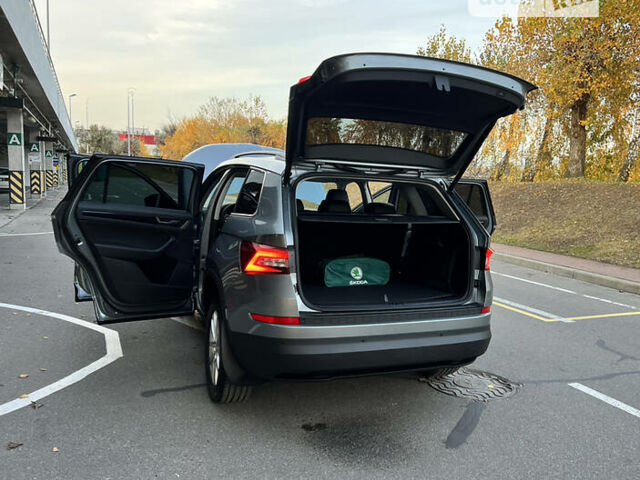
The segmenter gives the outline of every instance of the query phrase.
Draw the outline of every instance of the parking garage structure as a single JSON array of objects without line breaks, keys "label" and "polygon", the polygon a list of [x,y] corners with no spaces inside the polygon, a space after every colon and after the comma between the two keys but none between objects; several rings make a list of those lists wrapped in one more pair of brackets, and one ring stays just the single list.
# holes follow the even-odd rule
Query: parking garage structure
[{"label": "parking garage structure", "polygon": [[77,143],[43,30],[33,1],[0,0],[0,170],[8,169],[8,190],[0,193],[0,208],[25,209],[29,201],[36,201],[46,196],[48,191],[56,188],[64,179],[65,153],[77,151]]}]

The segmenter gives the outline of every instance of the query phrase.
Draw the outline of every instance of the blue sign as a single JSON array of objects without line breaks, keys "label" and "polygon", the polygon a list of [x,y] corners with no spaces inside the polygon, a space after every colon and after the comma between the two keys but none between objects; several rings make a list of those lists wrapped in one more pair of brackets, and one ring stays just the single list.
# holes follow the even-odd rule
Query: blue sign
[{"label": "blue sign", "polygon": [[59,160],[58,158],[54,158],[53,161],[53,165],[56,166],[59,164]]}]

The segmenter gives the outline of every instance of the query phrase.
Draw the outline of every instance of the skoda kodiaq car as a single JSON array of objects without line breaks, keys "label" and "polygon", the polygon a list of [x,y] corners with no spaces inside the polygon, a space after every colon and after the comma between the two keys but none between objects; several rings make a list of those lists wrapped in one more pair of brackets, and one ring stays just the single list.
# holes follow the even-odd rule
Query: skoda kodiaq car
[{"label": "skoda kodiaq car", "polygon": [[310,76],[291,87],[286,152],[245,152],[225,161],[203,180],[203,164],[100,154],[85,162],[67,194],[51,215],[59,249],[76,262],[77,289],[94,302],[98,323],[120,322],[199,313],[207,326],[206,375],[212,401],[229,402],[246,399],[252,385],[270,379],[320,379],[408,371],[436,371],[468,364],[484,353],[489,344],[492,295],[489,245],[495,219],[486,182],[460,179],[497,120],[522,108],[533,85],[509,75],[475,66],[424,57],[389,54],[348,54],[328,59]]}]

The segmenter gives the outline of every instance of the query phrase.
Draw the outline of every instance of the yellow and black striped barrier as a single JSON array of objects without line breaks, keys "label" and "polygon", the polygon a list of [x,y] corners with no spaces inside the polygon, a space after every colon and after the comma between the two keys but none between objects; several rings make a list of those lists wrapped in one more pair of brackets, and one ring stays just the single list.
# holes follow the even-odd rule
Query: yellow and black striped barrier
[{"label": "yellow and black striped barrier", "polygon": [[59,181],[58,176],[59,178],[58,169],[55,169],[53,172],[53,184],[56,189],[59,185]]},{"label": "yellow and black striped barrier", "polygon": [[36,171],[32,171],[30,176],[31,178],[31,183],[30,181],[31,189],[31,193],[34,194],[40,194],[41,192],[41,181],[40,172],[41,171],[37,170]]},{"label": "yellow and black striped barrier", "polygon": [[51,170],[47,170],[46,173],[46,183],[47,189],[52,189],[53,187],[53,177],[54,179],[53,171]]},{"label": "yellow and black striped barrier", "polygon": [[10,202],[12,204],[16,204],[20,205],[24,204],[24,181],[23,172],[19,171],[10,171],[9,178]]}]

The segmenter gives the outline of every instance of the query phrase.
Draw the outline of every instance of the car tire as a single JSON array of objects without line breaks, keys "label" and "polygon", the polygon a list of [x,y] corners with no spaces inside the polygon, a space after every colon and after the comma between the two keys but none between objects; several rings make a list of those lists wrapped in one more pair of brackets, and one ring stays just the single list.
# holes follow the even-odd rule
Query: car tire
[{"label": "car tire", "polygon": [[215,306],[210,308],[205,320],[205,324],[207,333],[205,345],[205,365],[207,389],[211,400],[215,403],[221,404],[241,402],[246,400],[249,396],[251,392],[251,386],[247,385],[235,385],[229,379],[225,371],[223,359],[222,350],[226,346],[226,342],[222,340],[225,333],[224,319],[221,307]]}]

